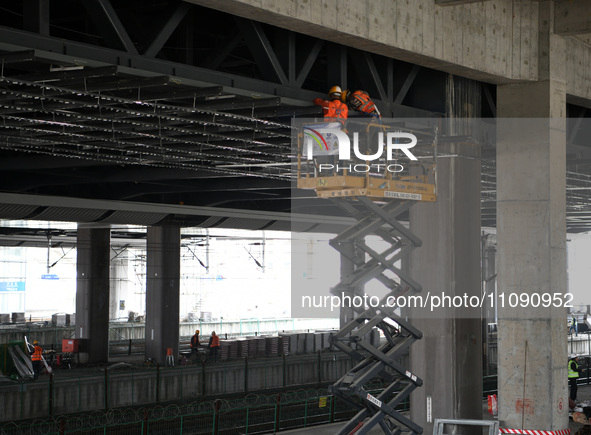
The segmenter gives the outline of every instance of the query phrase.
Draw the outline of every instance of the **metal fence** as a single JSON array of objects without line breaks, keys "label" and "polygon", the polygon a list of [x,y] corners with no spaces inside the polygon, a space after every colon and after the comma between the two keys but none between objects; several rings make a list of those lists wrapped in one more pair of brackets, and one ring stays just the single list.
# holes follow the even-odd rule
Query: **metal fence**
[{"label": "metal fence", "polygon": [[107,411],[112,408],[144,407],[166,403],[189,402],[239,394],[244,395],[274,391],[285,391],[297,388],[324,388],[348,370],[352,364],[350,358],[340,355],[319,352],[315,354],[277,358],[247,359],[231,361],[220,364],[192,364],[174,367],[154,367],[124,366],[117,369],[108,370],[104,367],[90,367],[76,371],[58,370],[51,376],[43,375],[35,382],[8,382],[0,385],[0,421],[14,421],[23,419],[53,417],[61,414],[99,410]]},{"label": "metal fence", "polygon": [[[310,388],[271,394],[251,393],[239,398],[209,399],[186,398],[187,403],[140,405],[116,408],[108,408],[109,404],[105,403],[105,409],[78,413],[76,409],[69,409],[75,413],[31,420],[23,420],[0,424],[0,435],[99,434],[198,434],[225,435],[265,433],[348,420],[358,411],[347,403],[339,400],[329,394],[326,388]],[[497,376],[484,377],[483,388],[484,397],[497,391]],[[385,385],[375,384],[371,390],[372,394],[378,394]],[[406,401],[398,409],[408,411],[410,402]],[[80,383],[84,383],[84,378],[79,378]],[[80,394],[73,390],[71,394]]]},{"label": "metal fence", "polygon": [[483,379],[483,398],[485,399],[489,396],[487,395],[497,394],[498,390],[498,379],[497,375],[492,375],[488,376],[484,376]]},{"label": "metal fence", "polygon": [[[182,366],[171,368],[131,368],[112,371],[81,371],[75,376],[67,370],[50,377],[43,376],[35,382],[9,383],[0,386],[0,419],[5,422],[36,418],[43,419],[74,413],[89,415],[94,411],[108,415],[130,409],[134,410],[162,406],[173,403],[199,403],[216,398],[240,395],[250,397],[254,394],[267,394],[305,388],[318,390],[332,383],[336,377],[351,367],[351,360],[339,356],[321,353],[303,357],[274,359],[248,360],[216,365],[205,364]],[[497,393],[497,375],[483,377],[483,397]],[[580,384],[589,383],[589,371],[579,380]]]},{"label": "metal fence", "polygon": [[579,355],[579,368],[585,369],[584,370],[577,380],[578,385],[591,385],[591,355]]},{"label": "metal fence", "polygon": [[[352,406],[329,395],[326,389],[311,389],[294,391],[270,395],[252,394],[242,398],[232,399],[220,399],[182,404],[170,404],[165,406],[113,409],[105,411],[65,415],[54,418],[15,422],[0,425],[0,435],[28,434],[32,435],[69,434],[75,435],[102,434],[200,434],[223,435],[263,433],[347,420],[357,411]],[[404,403],[402,409],[408,409],[408,403]]]}]

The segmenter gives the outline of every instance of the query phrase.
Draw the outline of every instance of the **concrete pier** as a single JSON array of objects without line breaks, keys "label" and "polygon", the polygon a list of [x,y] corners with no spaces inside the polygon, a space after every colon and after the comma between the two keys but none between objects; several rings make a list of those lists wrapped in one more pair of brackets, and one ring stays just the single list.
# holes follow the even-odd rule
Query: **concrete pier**
[{"label": "concrete pier", "polygon": [[81,362],[87,363],[106,362],[108,357],[109,296],[110,246],[110,228],[78,228],[77,239],[77,267],[76,320],[75,337],[86,342],[80,357]]},{"label": "concrete pier", "polygon": [[[540,36],[539,81],[535,83],[501,86],[498,90],[498,116],[505,119],[498,120],[497,179],[498,291],[508,298],[511,294],[528,296],[557,295],[560,302],[546,308],[525,302],[516,306],[499,307],[498,349],[499,399],[499,420],[502,427],[547,430],[566,430],[568,422],[566,311],[561,296],[566,290],[566,124],[564,119],[566,106],[565,65],[566,46],[564,39],[552,34],[553,1],[541,1],[540,6]],[[534,155],[537,163],[531,165]]]},{"label": "concrete pier", "polygon": [[[480,175],[480,147],[475,144],[452,144],[444,151],[451,156],[439,158],[438,169],[440,174],[438,186],[438,199],[436,203],[417,204],[411,208],[411,230],[423,241],[423,245],[411,254],[411,274],[423,285],[423,293],[455,295],[480,295],[479,235],[480,229],[480,187],[478,182]],[[413,326],[419,329],[424,335],[410,349],[411,370],[423,379],[424,385],[412,393],[411,419],[422,427],[426,434],[433,432],[433,418],[453,418],[474,419],[481,418],[482,370],[480,315],[468,317],[462,310],[442,309],[431,312],[416,310],[411,313]],[[461,197],[463,201],[452,201]]]},{"label": "concrete pier", "polygon": [[176,226],[165,226],[161,227],[149,227],[147,233],[147,268],[146,291],[146,358],[152,358],[155,362],[163,363],[167,354],[167,348],[171,348],[173,357],[178,356],[179,327],[180,273],[180,228]]}]

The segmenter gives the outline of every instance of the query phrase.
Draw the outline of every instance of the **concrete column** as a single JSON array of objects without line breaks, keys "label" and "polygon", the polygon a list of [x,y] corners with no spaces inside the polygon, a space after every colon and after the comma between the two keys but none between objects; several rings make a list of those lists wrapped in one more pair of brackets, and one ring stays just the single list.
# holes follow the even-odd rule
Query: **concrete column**
[{"label": "concrete column", "polygon": [[175,359],[178,355],[179,330],[180,268],[180,229],[176,226],[159,226],[148,228],[147,233],[146,325],[145,339],[146,343],[145,351],[147,358],[152,358],[155,362],[165,363],[166,348],[172,348]]},{"label": "concrete column", "polygon": [[[128,254],[124,252],[121,256],[114,259],[111,265],[111,277],[110,304],[109,315],[111,319],[116,319],[128,316],[130,299],[129,290],[128,269],[129,271],[129,258],[125,256]],[[121,303],[123,301],[125,307],[121,308]]]},{"label": "concrete column", "polygon": [[108,361],[109,307],[109,278],[110,228],[101,228],[91,229],[79,227],[77,233],[77,281],[76,304],[76,323],[75,338],[85,339],[85,347],[79,355],[80,363],[95,363]]},{"label": "concrete column", "polygon": [[499,420],[502,427],[547,430],[559,430],[568,428],[566,309],[558,307],[535,307],[531,302],[514,308],[508,307],[508,299],[512,294],[525,296],[564,293],[566,289],[566,219],[565,214],[566,170],[565,135],[566,87],[565,80],[566,46],[563,38],[552,34],[553,1],[540,1],[539,6],[539,81],[534,83],[499,86],[497,94],[498,117],[498,121],[497,176],[498,293],[505,296],[505,308],[499,306],[498,349]]},{"label": "concrete column", "polygon": [[[438,197],[436,203],[418,203],[410,209],[410,229],[423,240],[423,245],[412,252],[410,260],[411,275],[423,286],[423,295],[429,292],[433,295],[463,296],[464,294],[480,296],[480,146],[471,144],[447,144],[439,148],[444,157],[438,158]],[[434,309],[433,313],[412,311],[412,324],[423,333],[423,338],[410,347],[411,370],[424,380],[424,385],[411,393],[411,420],[422,426],[425,434],[432,434],[434,418],[459,418],[480,419],[482,415],[482,356],[480,312],[478,308],[470,319],[467,314],[454,310]],[[431,420],[427,421],[428,401],[431,405]]]},{"label": "concrete column", "polygon": [[[491,234],[482,235],[481,244],[481,254],[482,258],[481,262],[482,266],[482,278],[484,291],[489,295],[496,295],[496,283],[497,269],[496,264],[497,254],[496,237]],[[493,304],[487,304],[483,308],[482,315],[483,319],[490,323],[496,322],[496,306]]]},{"label": "concrete column", "polygon": [[[483,358],[484,375],[491,375],[496,374],[497,359],[496,358],[496,339],[491,340],[492,334],[487,325],[497,323],[496,308],[498,307],[494,304],[490,304],[487,298],[487,302],[482,309],[482,322]],[[496,238],[493,234],[482,235],[481,244],[481,248],[482,282],[484,291],[486,295],[492,295],[496,301]]]}]

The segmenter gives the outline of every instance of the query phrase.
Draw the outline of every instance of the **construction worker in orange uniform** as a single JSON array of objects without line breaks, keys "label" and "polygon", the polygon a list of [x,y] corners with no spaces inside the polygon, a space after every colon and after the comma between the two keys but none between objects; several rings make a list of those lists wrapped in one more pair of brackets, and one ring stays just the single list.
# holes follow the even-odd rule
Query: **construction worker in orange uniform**
[{"label": "construction worker in orange uniform", "polygon": [[364,113],[376,118],[381,122],[381,115],[374,102],[372,101],[367,92],[360,90],[352,91],[346,90],[341,93],[341,100],[349,106],[354,110],[359,112]]},{"label": "construction worker in orange uniform", "polygon": [[41,346],[39,345],[37,340],[36,339],[33,343],[34,346],[34,350],[32,355],[31,356],[34,375],[34,379],[37,379],[39,375],[42,362],[42,358],[43,350]]},{"label": "construction worker in orange uniform", "polygon": [[199,334],[201,332],[198,330],[196,330],[194,335],[191,338],[191,340],[190,345],[193,352],[196,352],[198,347],[200,347],[201,346]]},{"label": "construction worker in orange uniform", "polygon": [[196,330],[194,335],[191,338],[190,345],[192,353],[190,354],[194,355],[197,355],[199,347],[201,347],[200,339],[199,335],[200,331]]},{"label": "construction worker in orange uniform", "polygon": [[220,348],[220,345],[219,336],[213,331],[209,341],[210,357],[214,358],[214,362],[217,362],[218,358],[218,352]]},{"label": "construction worker in orange uniform", "polygon": [[337,121],[344,125],[348,117],[348,106],[342,102],[341,99],[342,92],[340,86],[333,86],[329,91],[328,95],[329,99],[327,100],[317,98],[313,100],[314,104],[323,107],[324,121]]}]

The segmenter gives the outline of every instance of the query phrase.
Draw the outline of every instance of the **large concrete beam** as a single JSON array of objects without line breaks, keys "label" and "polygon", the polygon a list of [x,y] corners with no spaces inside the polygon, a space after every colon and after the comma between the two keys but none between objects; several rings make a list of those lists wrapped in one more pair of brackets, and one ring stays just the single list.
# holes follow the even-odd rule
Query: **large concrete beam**
[{"label": "large concrete beam", "polygon": [[559,1],[555,2],[554,13],[554,33],[560,35],[578,35],[591,33],[591,10],[588,0],[571,0],[567,1]]},{"label": "large concrete beam", "polygon": [[[408,2],[385,0],[366,2],[351,0],[319,0],[305,2],[294,0],[184,0],[190,2],[338,43],[465,77],[497,84],[538,80],[538,53],[543,49],[538,45],[539,21],[539,1],[484,0],[480,1],[462,0],[457,4],[457,0],[438,0],[434,8],[434,0],[419,0]],[[591,68],[582,68],[580,61],[591,57],[591,46],[588,41],[566,37],[567,48],[565,65],[568,76],[567,93],[583,101],[591,99]],[[576,6],[585,4],[587,0],[557,1],[557,10],[564,8],[574,11]],[[589,16],[588,12],[583,12],[579,20]],[[441,6],[456,3],[456,7]],[[562,33],[558,26],[555,33]]]},{"label": "large concrete beam", "polygon": [[453,6],[479,2],[485,1],[489,1],[487,0],[435,0],[435,5],[440,6]]},{"label": "large concrete beam", "polygon": [[360,2],[356,0],[319,0],[304,2],[299,0],[184,0],[197,4],[348,46],[482,81],[501,83],[536,79],[537,65],[537,2],[520,2],[514,6],[511,0],[496,0],[472,2],[452,8],[433,7],[434,0],[395,1],[389,0],[373,0],[369,2]]}]

